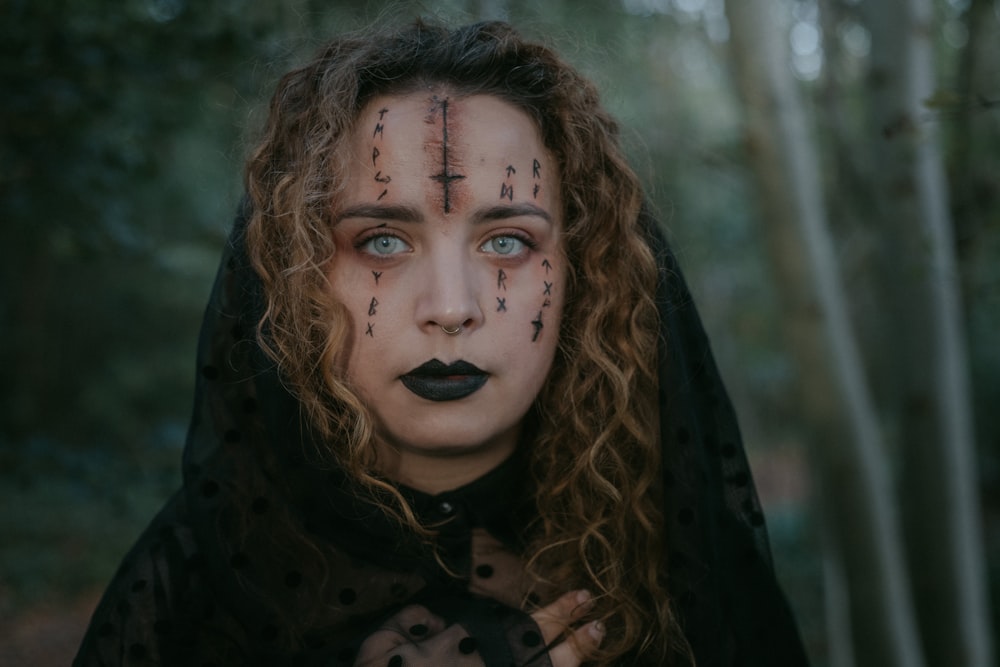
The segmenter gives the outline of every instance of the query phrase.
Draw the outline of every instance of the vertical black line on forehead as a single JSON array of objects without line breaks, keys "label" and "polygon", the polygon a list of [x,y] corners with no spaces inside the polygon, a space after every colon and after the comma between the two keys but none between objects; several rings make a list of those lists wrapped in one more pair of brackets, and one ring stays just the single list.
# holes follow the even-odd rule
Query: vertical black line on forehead
[{"label": "vertical black line on forehead", "polygon": [[441,183],[443,190],[443,205],[445,213],[449,213],[451,209],[450,202],[450,185],[452,181],[464,179],[465,175],[452,173],[450,170],[451,166],[449,162],[448,149],[448,120],[447,116],[448,108],[448,100],[444,99],[440,104],[442,123],[442,172],[431,177],[435,181]]}]

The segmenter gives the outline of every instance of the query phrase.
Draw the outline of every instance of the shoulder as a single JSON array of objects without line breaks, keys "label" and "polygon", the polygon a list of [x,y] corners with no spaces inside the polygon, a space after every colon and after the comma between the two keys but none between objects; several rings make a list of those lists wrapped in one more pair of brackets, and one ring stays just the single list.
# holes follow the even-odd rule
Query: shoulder
[{"label": "shoulder", "polygon": [[183,493],[176,493],[142,534],[123,560],[95,611],[75,661],[74,667],[123,665],[135,663],[158,665],[183,665],[219,656],[228,656],[228,663],[241,652],[242,632],[235,621],[214,604],[211,584],[206,576],[204,559],[196,546]]}]

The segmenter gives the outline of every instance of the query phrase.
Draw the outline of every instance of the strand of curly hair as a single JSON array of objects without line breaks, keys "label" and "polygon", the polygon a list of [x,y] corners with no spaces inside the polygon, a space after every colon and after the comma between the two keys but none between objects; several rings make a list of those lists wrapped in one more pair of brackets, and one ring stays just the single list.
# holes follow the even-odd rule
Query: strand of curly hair
[{"label": "strand of curly hair", "polygon": [[658,498],[659,455],[655,363],[659,327],[653,296],[657,267],[637,222],[643,198],[638,180],[621,155],[616,122],[602,109],[595,87],[546,47],[525,41],[504,23],[486,23],[453,30],[417,23],[386,35],[351,35],[333,41],[309,64],[284,76],[273,98],[264,137],[248,161],[245,183],[253,208],[247,234],[248,254],[264,285],[266,308],[259,325],[259,339],[300,401],[321,446],[312,453],[318,463],[333,461],[379,498],[386,511],[420,534],[430,536],[392,485],[376,475],[373,419],[343,378],[341,353],[350,343],[351,319],[345,308],[332,300],[327,282],[328,262],[336,260],[329,222],[343,185],[341,160],[357,114],[372,97],[436,87],[454,95],[492,94],[528,113],[538,123],[544,143],[560,164],[569,275],[566,305],[555,362],[536,404],[538,428],[530,449],[539,513],[526,554],[529,573],[561,591],[587,587],[596,594],[596,613],[609,628],[594,664],[609,665],[628,659],[639,664],[666,664],[687,651],[671,612],[664,579],[665,550]]}]

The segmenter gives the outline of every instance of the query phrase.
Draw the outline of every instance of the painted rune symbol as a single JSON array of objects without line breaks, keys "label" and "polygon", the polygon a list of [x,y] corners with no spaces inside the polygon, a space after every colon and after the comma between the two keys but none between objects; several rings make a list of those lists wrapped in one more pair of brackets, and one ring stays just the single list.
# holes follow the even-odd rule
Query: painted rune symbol
[{"label": "painted rune symbol", "polygon": [[537,195],[540,190],[540,186],[536,183],[533,188],[533,198],[537,198]]},{"label": "painted rune symbol", "polygon": [[547,275],[549,272],[552,268],[552,266],[547,258],[543,259],[543,260],[541,265],[545,268],[546,272]]},{"label": "painted rune symbol", "polygon": [[378,182],[387,184],[391,181],[391,177],[387,175],[382,177],[382,172],[378,171],[374,176],[374,180]]},{"label": "painted rune symbol", "polygon": [[373,169],[376,164],[377,159],[380,155],[380,151],[377,147],[373,147],[372,152],[372,159]]},{"label": "painted rune symbol", "polygon": [[498,269],[497,285],[497,289],[502,289],[506,292],[506,285],[505,283],[507,276],[503,269]]},{"label": "painted rune symbol", "polygon": [[506,298],[496,297],[498,302],[497,312],[506,312]]},{"label": "painted rune symbol", "polygon": [[551,296],[551,289],[553,285],[553,283],[547,281],[543,281],[544,285],[544,290],[543,294],[549,296]]},{"label": "painted rune symbol", "polygon": [[442,172],[431,177],[435,181],[441,183],[443,189],[444,209],[444,213],[449,213],[451,209],[450,200],[450,186],[453,181],[464,179],[464,175],[450,172],[450,167],[448,153],[448,126],[447,121],[448,99],[441,101],[442,121]]},{"label": "painted rune symbol", "polygon": [[376,298],[372,297],[369,307],[368,312],[368,316],[374,316],[376,313],[376,307],[378,306],[378,302]]},{"label": "painted rune symbol", "polygon": [[382,274],[382,272],[373,270],[372,273],[374,277],[375,284],[378,285],[378,283],[379,279]]},{"label": "painted rune symbol", "polygon": [[370,337],[373,337],[373,324],[369,322],[367,325],[367,328],[365,334],[366,335]]},{"label": "painted rune symbol", "polygon": [[516,169],[511,165],[506,166],[506,172],[508,179],[512,174],[516,173]]},{"label": "painted rune symbol", "polygon": [[506,198],[511,202],[513,198],[513,186],[510,186],[505,183],[501,183],[500,199]]},{"label": "painted rune symbol", "polygon": [[542,317],[542,311],[539,311],[535,319],[530,322],[534,328],[534,332],[532,336],[532,342],[536,342],[543,328]]},{"label": "painted rune symbol", "polygon": [[537,159],[533,159],[533,164],[532,168],[533,174],[533,178],[540,178],[540,170],[541,164]]}]

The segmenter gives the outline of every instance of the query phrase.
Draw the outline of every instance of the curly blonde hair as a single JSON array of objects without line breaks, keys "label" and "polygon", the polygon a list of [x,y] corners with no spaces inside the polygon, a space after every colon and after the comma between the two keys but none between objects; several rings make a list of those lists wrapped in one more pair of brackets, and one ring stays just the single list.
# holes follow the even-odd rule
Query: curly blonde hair
[{"label": "curly blonde hair", "polygon": [[534,409],[537,425],[530,451],[539,515],[529,530],[530,545],[525,554],[530,574],[562,591],[586,587],[596,594],[595,614],[609,627],[595,664],[607,665],[628,659],[662,665],[684,643],[671,613],[664,579],[665,549],[657,483],[660,473],[655,364],[659,326],[654,300],[657,266],[638,222],[643,192],[619,147],[617,123],[602,109],[596,88],[547,47],[524,40],[506,24],[490,22],[450,30],[419,21],[402,29],[340,37],[325,47],[312,62],[283,76],[273,97],[264,136],[247,163],[246,186],[253,207],[246,238],[248,254],[264,285],[265,309],[258,338],[299,400],[324,449],[314,454],[321,460],[333,461],[384,501],[387,511],[426,535],[399,493],[376,475],[373,418],[339,372],[351,321],[344,307],[332,300],[327,280],[328,263],[334,255],[330,218],[343,187],[345,146],[359,111],[375,96],[407,93],[433,84],[457,95],[487,94],[505,100],[533,118],[561,170],[565,252],[568,260],[568,294],[555,362]]}]

